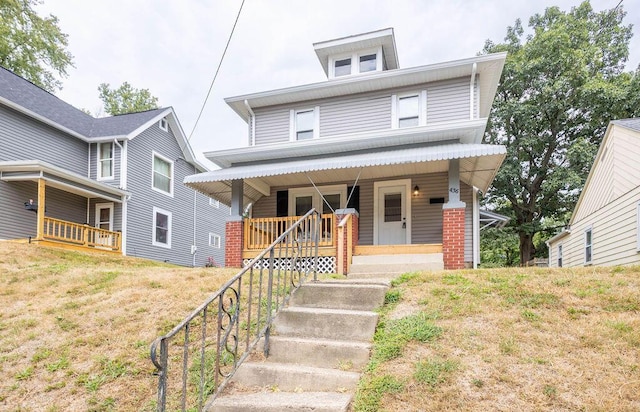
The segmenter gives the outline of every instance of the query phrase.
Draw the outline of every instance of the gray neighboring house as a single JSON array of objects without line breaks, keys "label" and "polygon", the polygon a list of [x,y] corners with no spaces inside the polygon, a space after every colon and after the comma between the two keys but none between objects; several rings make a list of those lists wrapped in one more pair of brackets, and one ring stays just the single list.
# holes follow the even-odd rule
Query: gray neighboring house
[{"label": "gray neighboring house", "polygon": [[8,70],[0,67],[0,211],[0,240],[29,241],[66,247],[106,251],[189,266],[202,266],[211,261],[222,265],[224,261],[224,227],[230,209],[216,201],[183,185],[184,176],[207,171],[196,159],[172,107],[102,118],[95,118],[77,109]]}]

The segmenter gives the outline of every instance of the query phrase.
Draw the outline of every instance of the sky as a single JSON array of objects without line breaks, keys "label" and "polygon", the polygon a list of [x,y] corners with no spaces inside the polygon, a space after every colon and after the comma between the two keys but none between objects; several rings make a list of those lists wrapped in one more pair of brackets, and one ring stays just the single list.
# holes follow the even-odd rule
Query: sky
[{"label": "sky", "polygon": [[[98,95],[98,84],[109,83],[115,89],[125,81],[139,89],[149,89],[163,107],[173,107],[197,157],[210,167],[201,153],[247,146],[248,126],[223,100],[228,97],[324,81],[326,77],[313,49],[312,43],[392,27],[394,31],[400,67],[405,68],[472,57],[480,51],[487,39],[497,42],[503,41],[507,28],[519,17],[526,28],[529,17],[551,6],[557,6],[566,11],[579,4],[579,0],[366,0],[246,0],[220,70],[197,127],[193,130],[240,7],[242,0],[120,0],[98,1],[76,0],[45,0],[37,9],[40,14],[52,14],[58,17],[61,30],[68,35],[68,50],[74,57],[74,67],[70,69],[57,96],[73,106],[100,114],[102,105]],[[627,24],[635,24],[627,70],[634,70],[640,62],[640,1],[623,0]],[[596,12],[615,7],[621,0],[592,0],[591,5]]]}]

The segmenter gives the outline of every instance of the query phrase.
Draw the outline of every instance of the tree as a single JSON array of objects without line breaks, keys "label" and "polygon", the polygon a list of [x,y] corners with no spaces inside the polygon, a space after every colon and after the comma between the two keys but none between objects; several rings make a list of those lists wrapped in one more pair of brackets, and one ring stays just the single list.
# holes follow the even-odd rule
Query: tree
[{"label": "tree", "polygon": [[110,89],[109,84],[103,82],[98,88],[100,98],[103,102],[106,112],[111,115],[116,115],[144,111],[158,108],[158,98],[151,95],[148,89],[134,89],[128,82],[124,82],[118,89]]},{"label": "tree", "polygon": [[67,67],[73,67],[73,56],[65,49],[68,45],[67,35],[62,33],[58,25],[58,19],[52,15],[42,18],[32,8],[42,2],[38,0],[0,0],[0,65],[46,90],[52,92],[61,89],[62,83],[55,76],[67,77]]},{"label": "tree", "polygon": [[498,204],[509,203],[513,209],[514,218],[512,224],[518,233],[521,265],[535,256],[534,235],[543,229],[545,219],[564,222],[574,206],[609,121],[616,118],[632,116],[638,108],[629,103],[638,82],[637,77],[623,71],[628,55],[628,44],[632,34],[631,25],[625,26],[622,22],[625,15],[621,7],[596,13],[592,9],[589,2],[585,1],[566,14],[556,7],[546,8],[544,15],[536,14],[530,18],[529,25],[533,33],[525,37],[520,20],[507,29],[507,35],[502,45],[486,40],[483,53],[508,51],[502,77],[493,106],[485,141],[507,146],[507,157],[487,195],[487,202]]}]

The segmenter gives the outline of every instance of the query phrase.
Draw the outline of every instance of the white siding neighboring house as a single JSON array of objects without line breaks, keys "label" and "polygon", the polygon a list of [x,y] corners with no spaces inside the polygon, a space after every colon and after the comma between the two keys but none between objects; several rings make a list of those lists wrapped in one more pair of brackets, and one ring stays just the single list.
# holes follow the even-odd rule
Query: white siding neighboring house
[{"label": "white siding neighboring house", "polygon": [[169,262],[186,266],[202,266],[213,261],[221,265],[224,261],[224,239],[211,244],[210,234],[223,235],[229,208],[211,203],[208,197],[184,186],[181,181],[189,174],[208,171],[195,158],[172,107],[96,119],[0,66],[0,211],[0,239],[55,244],[59,246],[112,252]]},{"label": "white siding neighboring house", "polygon": [[591,265],[607,266],[640,264],[640,118],[615,120],[610,122],[584,187],[572,215],[568,228],[548,240],[549,252],[549,266],[554,267],[569,267]]}]

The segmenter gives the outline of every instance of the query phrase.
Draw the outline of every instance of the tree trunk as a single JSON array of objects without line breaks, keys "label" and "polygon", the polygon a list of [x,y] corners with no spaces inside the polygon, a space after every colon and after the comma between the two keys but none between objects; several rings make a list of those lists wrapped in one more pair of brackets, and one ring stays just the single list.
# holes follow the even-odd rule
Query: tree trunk
[{"label": "tree trunk", "polygon": [[519,233],[520,247],[520,262],[521,266],[523,266],[532,259],[534,258],[535,254],[535,249],[533,241],[533,234],[525,233],[521,232]]}]

